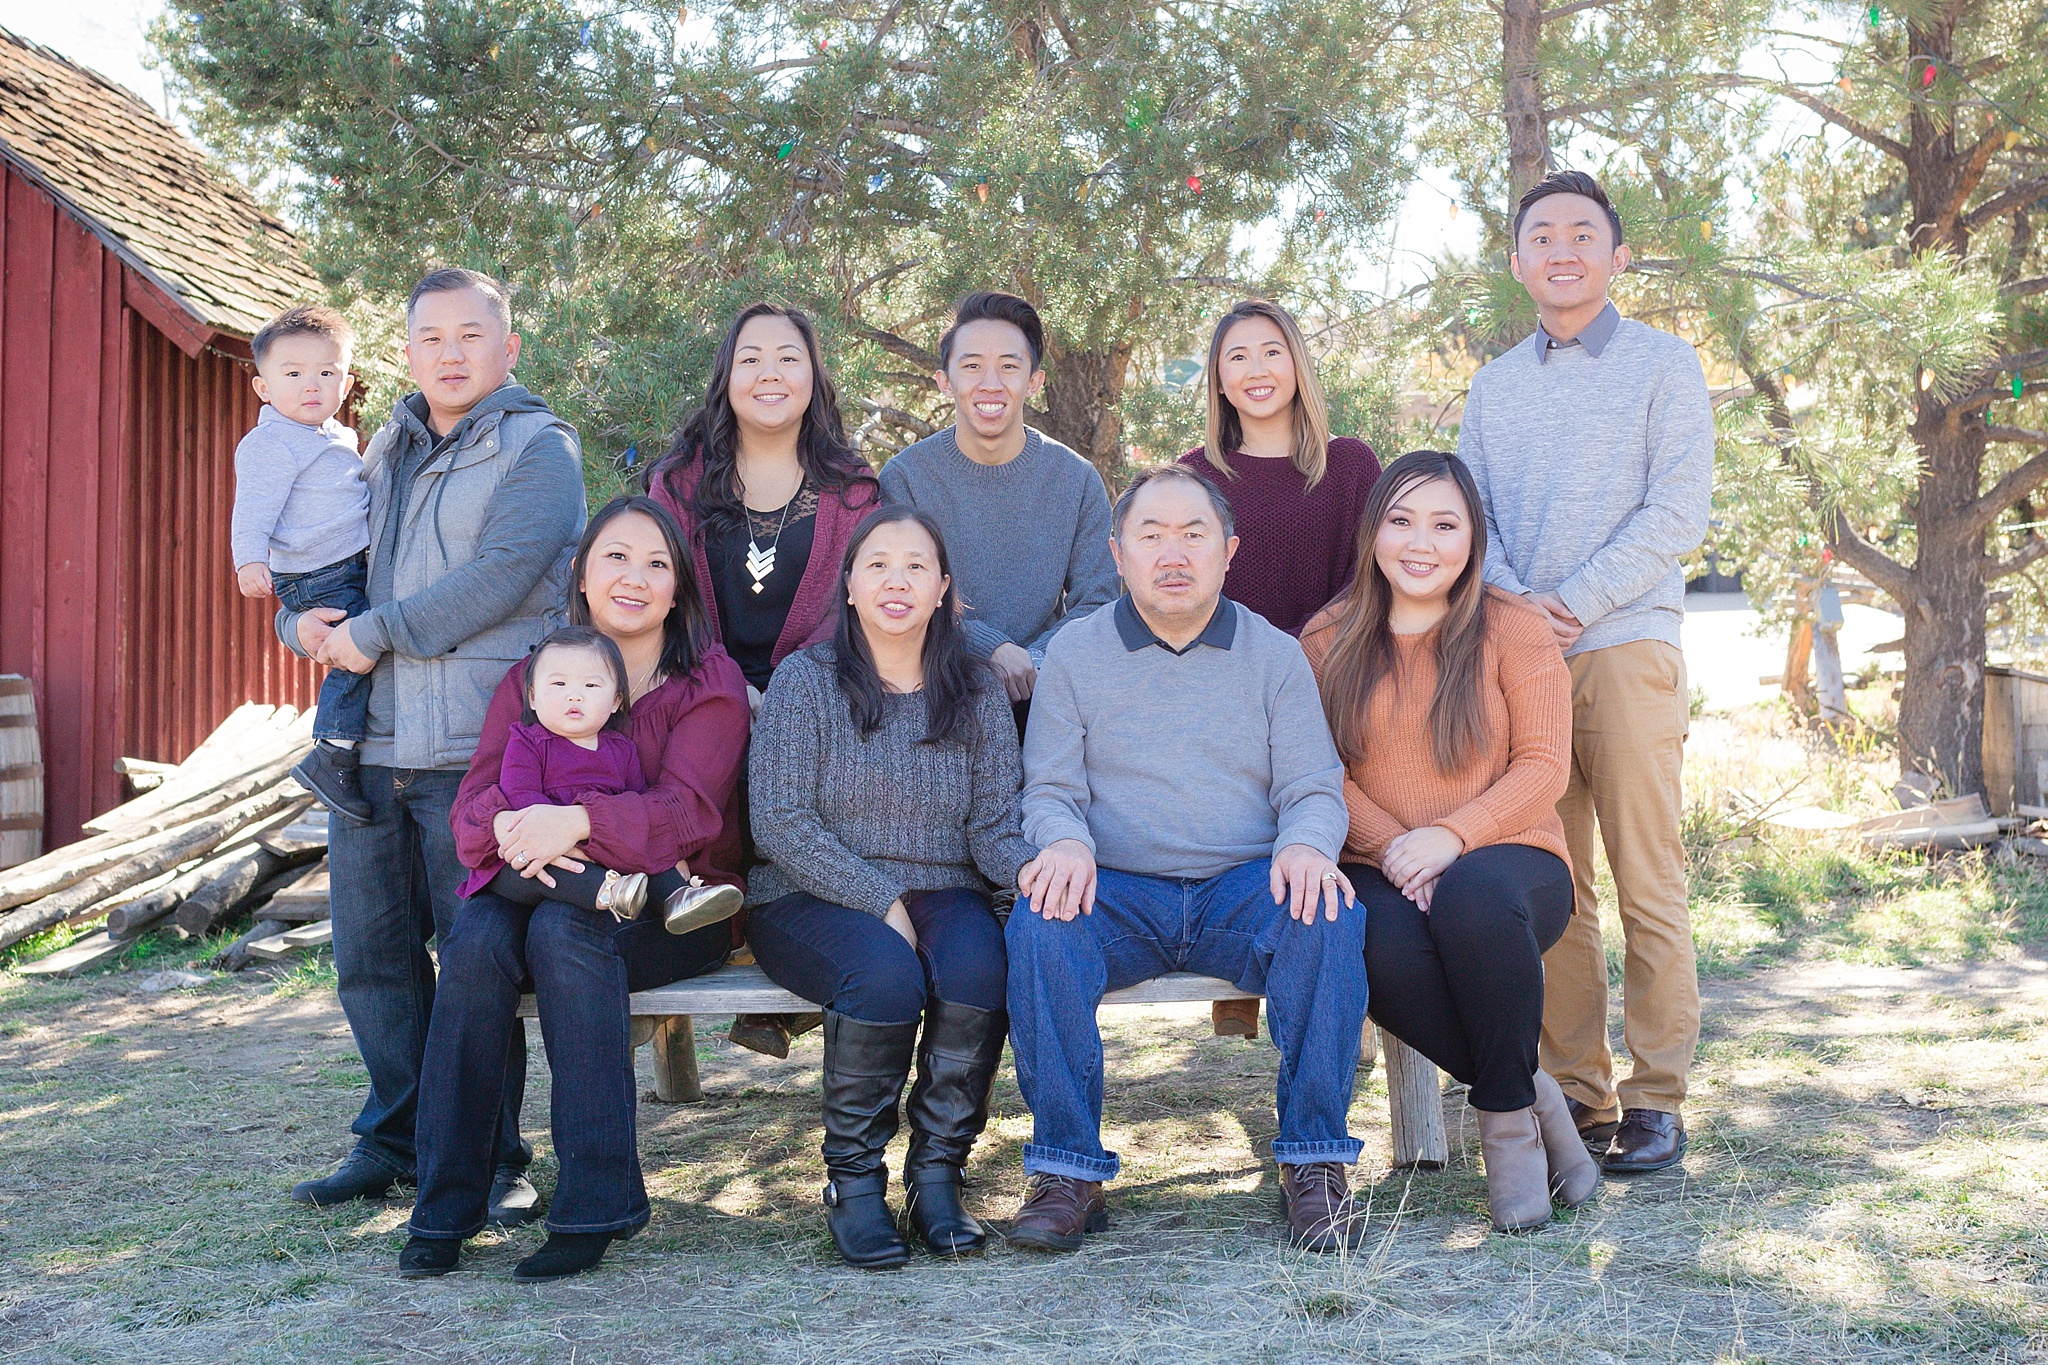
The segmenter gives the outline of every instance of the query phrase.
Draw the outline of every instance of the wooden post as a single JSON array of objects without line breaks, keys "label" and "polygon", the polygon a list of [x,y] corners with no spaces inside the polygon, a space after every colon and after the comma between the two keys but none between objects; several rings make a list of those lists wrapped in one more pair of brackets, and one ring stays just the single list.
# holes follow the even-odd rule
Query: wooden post
[{"label": "wooden post", "polygon": [[695,1103],[703,1099],[696,1057],[693,1018],[687,1015],[662,1016],[656,1023],[652,1039],[652,1057],[656,1098],[668,1103]]},{"label": "wooden post", "polygon": [[1380,1038],[1385,1057],[1386,1077],[1389,1094],[1394,1168],[1441,1169],[1448,1160],[1448,1145],[1441,1113],[1441,1083],[1436,1066],[1396,1037],[1381,1028]]},{"label": "wooden post", "polygon": [[1368,1017],[1362,1027],[1359,1070],[1369,1075],[1377,1060],[1378,1052],[1376,1027]]},{"label": "wooden post", "polygon": [[1811,717],[1819,709],[1809,677],[1813,648],[1817,585],[1813,579],[1800,579],[1795,588],[1794,618],[1788,642],[1787,657],[1780,683],[1798,716]]},{"label": "wooden post", "polygon": [[1838,634],[1845,621],[1839,591],[1831,581],[1823,584],[1820,590],[1813,645],[1817,701],[1821,720],[1827,724],[1839,726],[1850,721]]}]

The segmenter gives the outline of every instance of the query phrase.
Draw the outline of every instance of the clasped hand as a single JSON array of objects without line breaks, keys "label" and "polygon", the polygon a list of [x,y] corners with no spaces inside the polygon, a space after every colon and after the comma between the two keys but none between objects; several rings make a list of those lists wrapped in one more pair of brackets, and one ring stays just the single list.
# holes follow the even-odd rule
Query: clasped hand
[{"label": "clasped hand", "polygon": [[590,833],[587,813],[579,806],[547,806],[501,811],[492,820],[500,859],[525,878],[534,878],[551,889],[557,884],[545,869],[556,866],[570,872],[583,872],[587,855],[581,846]]},{"label": "clasped hand", "polygon": [[1408,831],[1389,842],[1380,862],[1383,875],[1423,911],[1427,913],[1437,882],[1443,873],[1465,850],[1464,839],[1443,826],[1431,825]]},{"label": "clasped hand", "polygon": [[362,674],[373,670],[377,660],[355,645],[345,612],[338,608],[315,607],[299,615],[296,630],[301,647],[312,660],[325,666]]}]

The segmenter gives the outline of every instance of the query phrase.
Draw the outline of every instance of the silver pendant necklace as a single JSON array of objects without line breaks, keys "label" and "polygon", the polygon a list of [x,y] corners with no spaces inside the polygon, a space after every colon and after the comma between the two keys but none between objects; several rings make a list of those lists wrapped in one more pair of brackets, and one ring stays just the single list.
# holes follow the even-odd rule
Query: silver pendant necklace
[{"label": "silver pendant necklace", "polygon": [[750,590],[757,595],[763,592],[765,581],[774,571],[780,536],[786,527],[791,510],[802,495],[803,483],[800,479],[799,486],[782,510],[774,538],[765,550],[759,546],[752,533],[750,516],[748,549],[746,556],[746,568],[753,580]]}]

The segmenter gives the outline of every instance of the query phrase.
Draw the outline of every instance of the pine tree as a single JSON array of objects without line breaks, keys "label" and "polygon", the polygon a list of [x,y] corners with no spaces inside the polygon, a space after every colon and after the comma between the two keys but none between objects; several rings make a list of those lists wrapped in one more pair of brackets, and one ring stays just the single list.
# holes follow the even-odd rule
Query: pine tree
[{"label": "pine tree", "polygon": [[1401,181],[1402,89],[1379,66],[1404,17],[1393,0],[1280,0],[1254,8],[1107,3],[726,0],[688,13],[631,2],[587,9],[552,0],[176,0],[156,37],[212,141],[289,166],[289,188],[327,274],[346,289],[393,291],[437,257],[496,270],[518,286],[529,332],[527,375],[611,447],[659,439],[698,384],[721,320],[748,297],[783,296],[820,314],[861,429],[885,449],[943,422],[930,386],[934,342],[952,300],[973,288],[1010,288],[1039,304],[1049,323],[1048,386],[1038,424],[1116,474],[1126,412],[1153,403],[1149,370],[1185,346],[1202,321],[1247,292],[1284,296],[1322,279],[1390,213]]}]

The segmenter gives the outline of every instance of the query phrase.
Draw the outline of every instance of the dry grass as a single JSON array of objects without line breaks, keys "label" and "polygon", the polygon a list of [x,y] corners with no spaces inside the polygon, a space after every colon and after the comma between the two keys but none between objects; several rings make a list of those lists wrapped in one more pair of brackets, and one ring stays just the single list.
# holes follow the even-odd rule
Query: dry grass
[{"label": "dry grass", "polygon": [[[1372,1235],[1355,1257],[1306,1258],[1279,1247],[1269,1044],[1208,1038],[1205,1009],[1171,1007],[1106,1014],[1111,1076],[1107,1141],[1127,1157],[1109,1231],[1072,1258],[1040,1258],[998,1249],[981,1261],[869,1276],[836,1264],[817,1207],[816,1035],[783,1064],[735,1051],[701,1020],[705,1103],[640,1109],[654,1224],[592,1276],[555,1286],[515,1289],[505,1273],[539,1238],[532,1229],[474,1243],[459,1276],[403,1283],[391,1273],[406,1207],[299,1210],[282,1192],[340,1156],[364,1080],[321,959],[159,996],[139,993],[137,966],[71,984],[0,978],[0,1356],[23,1361],[243,1361],[950,1362],[1688,1361],[2020,1362],[2047,1359],[2048,965],[2027,945],[2043,938],[2044,879],[1970,860],[1868,860],[1834,847],[1743,839],[1701,815],[1693,830],[1708,1013],[1683,1168],[1605,1186],[1596,1202],[1536,1237],[1488,1236],[1473,1133],[1458,1095],[1445,1097],[1454,1159],[1440,1174],[1385,1173],[1385,1088],[1363,1077],[1352,1125],[1366,1140]],[[999,1220],[1015,1207],[1028,1120],[1006,1069],[990,1134],[975,1156],[972,1205]],[[1697,810],[1714,812],[1712,790],[1813,766],[1800,742],[1764,729],[1755,758],[1728,759],[1696,731]],[[546,1068],[536,1065],[526,1111],[547,1189]]]}]

